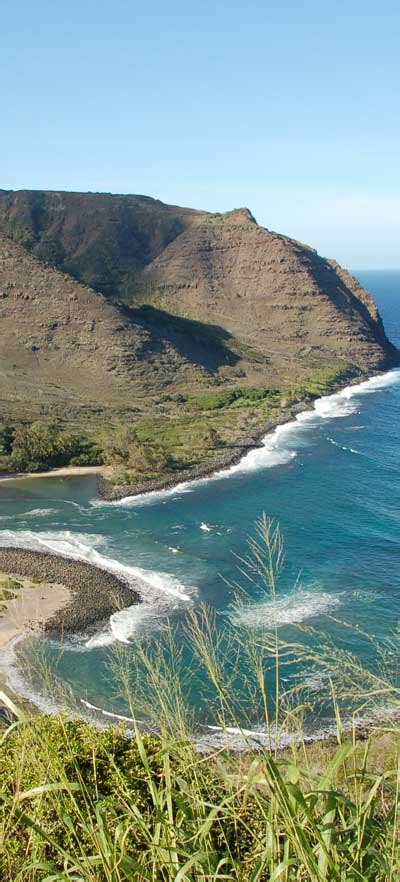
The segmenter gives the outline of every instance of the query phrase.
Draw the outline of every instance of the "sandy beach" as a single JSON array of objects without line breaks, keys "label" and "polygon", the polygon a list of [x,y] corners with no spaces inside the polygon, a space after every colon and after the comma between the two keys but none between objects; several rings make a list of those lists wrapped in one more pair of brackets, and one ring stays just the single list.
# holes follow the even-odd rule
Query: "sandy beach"
[{"label": "sandy beach", "polygon": [[9,472],[5,473],[0,473],[0,482],[6,482],[38,478],[69,477],[102,474],[106,471],[104,466],[99,465],[97,466],[68,466],[43,472],[17,473],[13,473]]},{"label": "sandy beach", "polygon": [[69,602],[71,592],[67,587],[61,584],[46,582],[36,583],[27,577],[23,578],[12,574],[0,573],[0,650],[13,639],[28,631],[42,629],[46,621],[50,619]]}]

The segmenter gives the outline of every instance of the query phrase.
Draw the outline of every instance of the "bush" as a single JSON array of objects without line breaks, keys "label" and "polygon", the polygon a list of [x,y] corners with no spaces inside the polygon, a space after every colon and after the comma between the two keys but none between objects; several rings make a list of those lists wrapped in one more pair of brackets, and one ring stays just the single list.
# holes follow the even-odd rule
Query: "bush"
[{"label": "bush", "polygon": [[5,424],[0,427],[0,456],[8,456],[11,454],[15,436],[15,428],[8,424]]},{"label": "bush", "polygon": [[123,467],[124,471],[131,469],[136,474],[142,476],[161,472],[170,467],[172,463],[170,458],[162,446],[139,440],[136,430],[126,425],[120,427],[117,431],[104,439],[105,456],[108,463]]}]

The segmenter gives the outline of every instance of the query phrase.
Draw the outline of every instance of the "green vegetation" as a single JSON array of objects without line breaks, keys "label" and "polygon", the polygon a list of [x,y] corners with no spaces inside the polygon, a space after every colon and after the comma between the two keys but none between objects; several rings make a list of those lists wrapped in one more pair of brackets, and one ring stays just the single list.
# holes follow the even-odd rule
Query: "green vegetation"
[{"label": "green vegetation", "polygon": [[331,389],[340,385],[344,386],[353,375],[351,365],[343,366],[343,362],[337,361],[332,362],[327,362],[324,366],[316,365],[306,371],[299,384],[298,377],[292,384],[289,379],[289,386],[296,395],[301,398],[307,396],[314,397],[318,397],[324,394],[328,394]]},{"label": "green vegetation", "polygon": [[111,434],[104,436],[103,440],[104,454],[105,461],[114,467],[115,480],[123,480],[131,474],[142,478],[150,478],[168,471],[173,465],[172,459],[167,454],[162,446],[156,444],[144,443],[139,439],[136,429],[131,426],[124,424]]},{"label": "green vegetation", "polygon": [[[397,882],[400,871],[398,820],[400,733],[394,722],[358,741],[355,726],[348,732],[342,722],[342,712],[351,697],[355,721],[358,707],[368,712],[378,699],[399,705],[400,691],[381,663],[378,671],[363,670],[358,660],[346,654],[315,650],[303,628],[293,643],[284,642],[276,624],[238,644],[237,631],[228,642],[226,654],[218,654],[212,613],[206,610],[188,613],[187,636],[197,655],[196,670],[185,671],[187,684],[197,675],[206,693],[213,688],[212,710],[224,733],[235,725],[246,749],[241,755],[214,746],[208,755],[197,750],[192,738],[193,720],[184,698],[184,658],[174,647],[173,630],[169,636],[169,660],[144,642],[137,643],[135,656],[120,649],[113,660],[133,720],[130,734],[122,726],[98,729],[84,721],[40,715],[30,718],[4,697],[18,721],[4,729],[0,749],[0,871],[2,882],[208,882],[219,879],[246,882]],[[285,668],[295,652],[304,652],[308,672],[316,665],[329,673],[331,696],[336,719],[336,738],[329,743],[308,744],[301,724],[307,704],[305,687],[285,690]],[[264,518],[241,566],[264,580],[266,594],[274,605],[284,552],[279,531]],[[264,734],[254,738],[243,723],[243,702],[235,695],[238,653],[245,653],[249,708],[259,707]],[[156,734],[146,735],[134,720],[140,711]],[[280,737],[296,732],[296,737],[285,751],[278,750]],[[243,592],[238,592],[237,606],[249,602]]]},{"label": "green vegetation", "polygon": [[17,580],[10,577],[0,579],[0,614],[6,607],[7,602],[15,598],[16,597],[16,593],[23,583]]},{"label": "green vegetation", "polygon": [[0,427],[0,468],[4,470],[16,471],[45,471],[50,469],[68,465],[94,465],[102,462],[102,451],[96,443],[83,435],[58,431],[56,427],[36,421],[28,425],[21,425],[14,427],[7,424]]},{"label": "green vegetation", "polygon": [[278,401],[282,394],[280,389],[239,388],[226,390],[210,391],[191,398],[190,405],[199,410],[215,410],[230,407],[238,408],[259,406],[257,405],[268,400],[272,402]]},{"label": "green vegetation", "polygon": [[0,580],[0,589],[7,591],[13,591],[16,589],[20,588],[22,583],[18,580],[11,577],[7,577],[4,579]]},{"label": "green vegetation", "polygon": [[312,398],[329,391],[333,385],[346,382],[346,371],[334,361],[322,369],[316,367],[304,373],[301,381],[286,376],[279,387],[211,386],[200,392],[193,392],[193,386],[174,391],[163,392],[158,396],[142,396],[131,406],[111,415],[105,432],[98,412],[87,411],[86,416],[92,434],[89,438],[84,431],[85,422],[80,421],[75,431],[61,430],[47,421],[0,425],[0,469],[12,471],[40,471],[67,465],[96,465],[104,462],[111,467],[110,479],[117,484],[167,480],[179,470],[185,471],[205,465],[217,467],[224,452],[236,455],[258,428],[282,417],[283,409],[304,398]]},{"label": "green vegetation", "polygon": [[205,882],[209,880],[309,880],[313,882],[395,882],[400,867],[396,841],[396,749],[387,758],[385,772],[374,771],[370,758],[374,745],[373,738],[362,745],[346,738],[335,748],[325,752],[325,769],[318,772],[312,758],[313,750],[298,750],[280,758],[262,749],[238,763],[221,754],[207,761],[188,744],[180,744],[165,735],[153,740],[138,731],[129,739],[121,727],[101,731],[83,722],[38,716],[5,733],[0,749],[2,786],[0,866],[2,882],[65,882],[72,879],[76,882]]}]

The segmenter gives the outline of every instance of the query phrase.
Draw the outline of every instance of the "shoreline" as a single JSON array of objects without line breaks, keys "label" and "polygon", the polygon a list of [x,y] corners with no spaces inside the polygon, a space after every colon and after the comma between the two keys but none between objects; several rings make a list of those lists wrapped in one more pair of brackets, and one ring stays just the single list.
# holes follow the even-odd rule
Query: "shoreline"
[{"label": "shoreline", "polygon": [[[22,547],[0,546],[0,713],[0,718],[7,718],[7,704],[1,696],[1,691],[28,714],[43,712],[40,704],[26,697],[10,684],[7,674],[7,665],[1,666],[2,658],[15,643],[32,633],[41,633],[61,638],[68,633],[90,630],[119,610],[141,602],[141,595],[120,577],[93,564],[51,553],[29,550]],[[1,584],[9,580],[19,583],[13,588]],[[2,588],[5,593],[11,592],[1,600]]]},{"label": "shoreline", "polygon": [[70,602],[70,590],[62,584],[48,581],[38,582],[26,576],[22,577],[14,572],[0,572],[0,651],[16,638],[30,632],[45,630],[45,625],[47,621],[52,619],[58,612]]},{"label": "shoreline", "polygon": [[312,410],[315,402],[321,398],[342,392],[347,388],[380,376],[395,369],[397,365],[375,370],[368,374],[362,373],[349,377],[345,383],[338,383],[326,388],[320,395],[308,396],[294,403],[288,408],[283,409],[280,415],[252,430],[242,442],[235,445],[235,451],[230,453],[225,449],[210,462],[204,463],[189,470],[182,470],[177,473],[154,480],[132,484],[115,485],[101,473],[97,476],[97,490],[99,498],[106,502],[116,502],[129,497],[139,496],[171,489],[180,485],[184,485],[205,478],[209,478],[222,471],[238,464],[246,454],[255,449],[264,447],[263,440],[280,426],[288,424],[295,420],[298,414]]},{"label": "shoreline", "polygon": [[0,473],[0,482],[13,482],[19,480],[38,479],[60,477],[69,477],[102,474],[107,467],[105,466],[67,466],[42,472],[22,472],[14,473],[10,472]]},{"label": "shoreline", "polygon": [[48,607],[50,614],[43,619],[41,631],[60,636],[69,633],[75,633],[89,629],[98,623],[107,619],[115,612],[141,602],[140,592],[131,587],[123,579],[108,571],[88,562],[65,557],[61,555],[26,549],[22,547],[0,546],[0,571],[4,573],[16,573],[15,578],[29,582],[37,587],[39,594],[43,587],[55,588],[60,585],[64,591],[63,598],[64,602],[60,605]]},{"label": "shoreline", "polygon": [[[129,592],[129,601],[107,611],[103,617],[96,614],[102,609],[101,602],[93,611],[82,613],[79,591],[74,578],[69,601],[61,611],[57,610],[52,617],[43,623],[42,632],[52,632],[60,635],[89,627],[119,609],[133,605],[141,600],[140,596],[121,579],[93,564],[69,558],[54,553],[32,551],[21,548],[0,547],[0,570],[18,573],[21,569],[21,563],[16,567],[4,570],[3,555],[17,555],[20,562],[26,557],[27,576],[32,576],[32,564],[40,561],[47,571],[53,572],[53,563],[60,574],[60,568],[64,567],[64,574],[79,567],[84,567],[86,571],[92,570],[97,574],[101,573],[122,585],[124,592]],[[132,495],[144,494],[156,490],[162,490],[215,474],[219,469],[239,462],[249,450],[264,446],[256,441],[255,435],[263,438],[279,426],[289,423],[300,413],[312,410],[315,401],[322,397],[333,395],[347,388],[385,374],[386,370],[378,370],[367,376],[363,375],[354,377],[346,383],[325,391],[322,395],[300,401],[281,414],[281,418],[270,422],[252,433],[252,443],[243,446],[228,460],[224,456],[225,461],[201,466],[201,472],[192,470],[189,475],[182,471],[171,480],[158,481],[156,486],[151,486],[149,482],[140,489],[131,484],[111,489],[118,493],[112,499],[119,499],[127,495],[126,490],[130,490]],[[62,472],[62,477],[67,477],[74,473],[101,473],[104,467],[76,467],[72,469],[66,468],[45,473],[46,477],[57,477]],[[364,729],[365,734],[386,719],[384,714],[374,722],[365,720]],[[313,740],[317,743],[328,740],[326,735],[318,733]],[[36,712],[44,712],[32,701],[27,702]],[[17,479],[42,476],[38,474],[28,475],[22,474]],[[0,674],[0,689],[5,676]],[[100,494],[100,498],[107,500],[107,496]],[[106,716],[112,717],[114,714],[104,712]],[[97,478],[107,484],[106,478]],[[15,480],[16,476],[11,477],[7,480]],[[3,647],[0,639],[0,652]],[[68,586],[68,575],[65,580]],[[28,701],[21,697],[22,702]]]},{"label": "shoreline", "polygon": [[[211,462],[201,464],[189,470],[182,470],[177,473],[154,480],[133,484],[115,485],[101,473],[97,476],[97,491],[100,499],[106,502],[118,501],[126,497],[143,495],[154,492],[169,490],[179,485],[187,484],[200,479],[211,477],[220,471],[238,464],[246,454],[255,449],[263,447],[262,440],[280,426],[292,422],[298,413],[312,409],[313,402],[316,398],[300,400],[288,410],[283,411],[280,417],[269,421],[251,432],[242,442],[235,445],[235,451],[230,453],[226,449]],[[333,391],[325,394],[335,394]],[[343,388],[351,383],[347,383]]]}]

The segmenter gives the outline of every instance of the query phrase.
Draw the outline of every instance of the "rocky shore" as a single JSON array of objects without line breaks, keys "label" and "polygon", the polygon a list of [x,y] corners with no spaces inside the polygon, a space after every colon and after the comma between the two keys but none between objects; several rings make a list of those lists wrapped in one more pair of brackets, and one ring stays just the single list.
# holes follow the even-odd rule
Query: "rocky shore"
[{"label": "rocky shore", "polygon": [[[241,440],[236,442],[233,448],[225,448],[210,460],[195,467],[160,477],[154,480],[138,481],[134,483],[117,485],[104,476],[104,472],[97,474],[97,491],[100,499],[111,502],[130,496],[135,496],[155,491],[168,490],[180,484],[209,477],[217,472],[237,464],[250,450],[263,447],[262,438],[271,433],[279,426],[294,420],[299,413],[312,409],[314,402],[320,395],[308,395],[289,406],[285,406],[274,418],[256,427]],[[384,368],[375,371],[350,373],[339,382],[330,384],[321,393],[321,397],[338,393],[348,386],[354,385],[386,372]],[[390,369],[390,363],[385,369]]]},{"label": "rocky shore", "polygon": [[11,547],[1,547],[0,552],[0,571],[11,573],[37,581],[62,585],[69,589],[69,598],[67,604],[61,608],[50,618],[43,622],[43,630],[57,634],[82,631],[94,624],[107,618],[118,610],[140,602],[140,595],[114,574],[86,562],[73,560],[63,556]]},{"label": "rocky shore", "polygon": [[[154,491],[167,490],[179,484],[208,477],[220,470],[236,465],[250,450],[263,447],[262,440],[266,435],[274,431],[277,427],[293,420],[297,414],[311,408],[313,399],[309,397],[293,405],[289,410],[285,410],[273,419],[259,426],[246,436],[242,441],[238,441],[233,448],[224,449],[212,459],[193,468],[185,470],[181,469],[176,473],[153,480],[140,481],[130,484],[115,485],[102,474],[97,474],[97,489],[99,497],[105,501],[116,501],[128,496],[134,496]],[[359,378],[353,382],[360,382]]]}]

